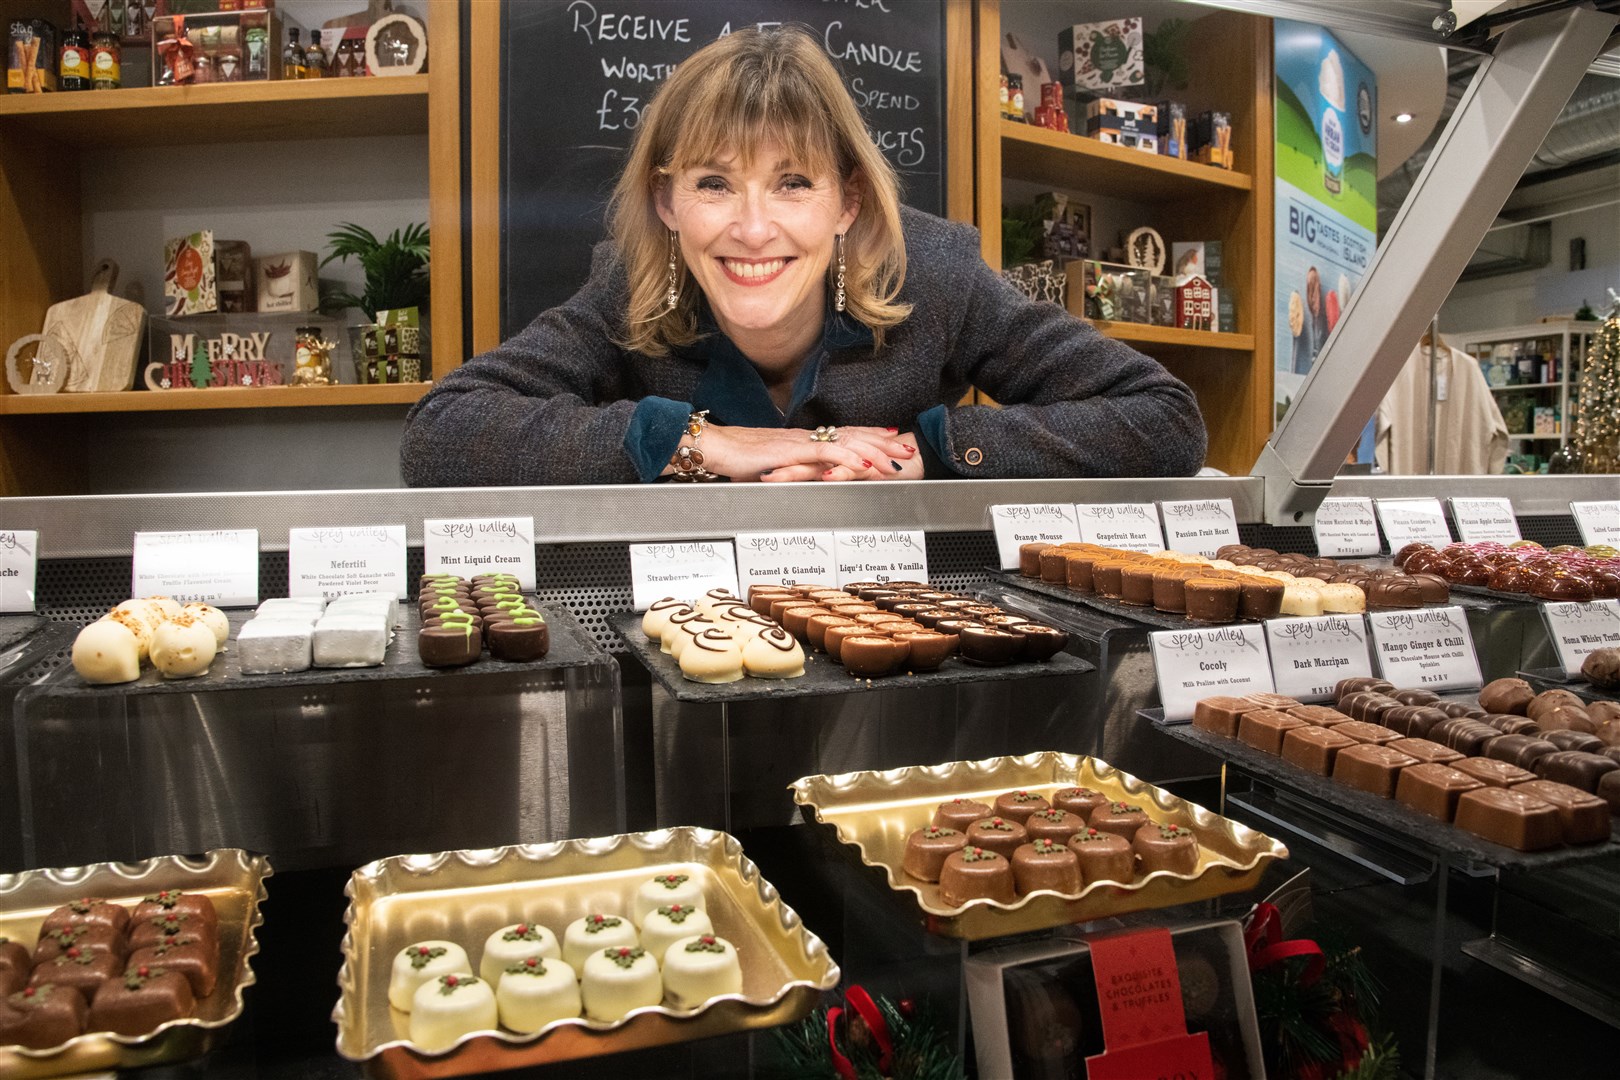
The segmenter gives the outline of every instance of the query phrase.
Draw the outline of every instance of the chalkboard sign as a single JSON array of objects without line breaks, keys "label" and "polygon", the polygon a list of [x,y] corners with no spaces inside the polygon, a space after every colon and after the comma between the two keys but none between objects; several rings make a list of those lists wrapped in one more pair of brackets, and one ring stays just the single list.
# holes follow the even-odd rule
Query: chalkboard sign
[{"label": "chalkboard sign", "polygon": [[799,24],[823,43],[843,74],[875,140],[900,173],[906,203],[938,215],[944,211],[944,12],[942,0],[507,0],[502,19],[502,337],[511,336],[544,310],[570,297],[587,279],[591,247],[605,236],[604,211],[643,108],[678,63],[706,43],[744,27]]}]

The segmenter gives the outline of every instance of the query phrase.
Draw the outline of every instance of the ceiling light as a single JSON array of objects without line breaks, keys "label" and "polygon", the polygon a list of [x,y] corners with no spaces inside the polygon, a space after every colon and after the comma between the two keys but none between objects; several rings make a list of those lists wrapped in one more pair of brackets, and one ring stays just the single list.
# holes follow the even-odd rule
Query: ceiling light
[{"label": "ceiling light", "polygon": [[1406,112],[1402,112],[1395,115],[1393,118],[1395,122],[1403,124],[1411,122],[1414,118],[1413,114]]}]

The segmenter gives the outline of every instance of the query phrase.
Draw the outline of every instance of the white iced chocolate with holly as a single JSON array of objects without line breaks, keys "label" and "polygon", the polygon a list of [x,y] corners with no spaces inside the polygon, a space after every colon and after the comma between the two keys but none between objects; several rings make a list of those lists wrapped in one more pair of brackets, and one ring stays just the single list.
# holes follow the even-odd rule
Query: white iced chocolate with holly
[{"label": "white iced chocolate with holly", "polygon": [[533,957],[561,958],[562,954],[555,934],[545,927],[530,923],[519,923],[496,930],[485,942],[479,966],[479,975],[498,989],[502,973],[512,965]]},{"label": "white iced chocolate with holly", "polygon": [[665,951],[676,941],[689,936],[713,933],[712,921],[700,907],[677,902],[662,906],[645,916],[641,929],[641,943],[662,965]]},{"label": "white iced chocolate with holly", "polygon": [[392,965],[389,990],[389,1002],[395,1008],[407,1012],[412,1011],[414,995],[420,986],[442,976],[459,972],[470,972],[471,964],[464,949],[456,943],[442,940],[426,940],[409,945],[396,954]]},{"label": "white iced chocolate with holly", "polygon": [[505,968],[495,990],[501,1026],[522,1034],[532,1034],[555,1020],[577,1018],[582,1010],[581,994],[576,972],[564,961],[554,957],[531,957]]},{"label": "white iced chocolate with holly", "polygon": [[104,619],[87,625],[79,632],[72,647],[71,658],[76,672],[87,682],[98,684],[117,684],[136,680],[140,674],[140,649],[137,634],[121,621]]},{"label": "white iced chocolate with holly", "polygon": [[662,906],[678,903],[690,907],[704,907],[703,889],[691,874],[681,871],[665,871],[646,881],[638,888],[633,907],[634,917],[638,925],[644,924],[648,915]]},{"label": "white iced chocolate with holly", "polygon": [[665,953],[662,968],[665,997],[673,1008],[692,1009],[717,996],[742,993],[742,976],[736,948],[728,941],[711,933],[683,938],[671,944]]},{"label": "white iced chocolate with holly", "polygon": [[182,613],[159,625],[154,632],[150,647],[150,657],[154,667],[166,678],[176,679],[197,677],[207,672],[218,648],[214,632],[201,620]]},{"label": "white iced chocolate with holly", "polygon": [[495,994],[489,983],[466,970],[442,975],[419,986],[414,993],[409,1026],[411,1041],[421,1050],[434,1051],[449,1048],[465,1035],[480,1031],[494,1031],[498,1026],[498,1008]]},{"label": "white iced chocolate with holly", "polygon": [[608,1022],[618,1021],[632,1010],[662,1004],[664,992],[657,961],[641,946],[618,946],[593,951],[585,959],[581,974],[581,997],[585,1015],[590,1019]]},{"label": "white iced chocolate with holly", "polygon": [[608,947],[639,946],[639,937],[630,920],[621,916],[598,912],[589,914],[571,923],[565,930],[562,946],[563,958],[577,973],[582,971],[586,959],[591,953]]}]

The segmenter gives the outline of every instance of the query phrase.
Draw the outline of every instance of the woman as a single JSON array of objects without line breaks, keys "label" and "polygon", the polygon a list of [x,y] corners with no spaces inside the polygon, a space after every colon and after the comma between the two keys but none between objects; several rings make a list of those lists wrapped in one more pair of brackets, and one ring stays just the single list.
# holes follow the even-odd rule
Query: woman
[{"label": "woman", "polygon": [[[597,246],[589,280],[571,300],[542,314],[516,337],[449,374],[411,411],[402,448],[402,474],[411,485],[630,483],[663,477],[771,481],[1191,474],[1202,464],[1206,434],[1193,395],[1159,365],[1052,306],[1027,300],[982,263],[974,230],[900,206],[894,172],[873,144],[856,107],[819,44],[799,30],[740,31],[702,48],[678,67],[646,112],[609,210],[613,241]],[[971,385],[986,391],[1006,407],[954,406]]]}]

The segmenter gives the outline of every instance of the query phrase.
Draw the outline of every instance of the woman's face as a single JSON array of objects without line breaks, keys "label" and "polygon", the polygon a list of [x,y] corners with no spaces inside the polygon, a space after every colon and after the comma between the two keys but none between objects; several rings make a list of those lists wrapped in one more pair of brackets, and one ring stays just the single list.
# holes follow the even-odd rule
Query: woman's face
[{"label": "woman's face", "polygon": [[672,174],[657,202],[664,224],[678,232],[681,255],[692,277],[704,292],[722,330],[735,341],[763,335],[807,336],[820,328],[824,309],[828,267],[833,257],[836,234],[847,232],[858,211],[858,197],[848,197],[837,176],[821,174],[787,158],[778,146],[764,145],[746,166],[735,154]]}]

